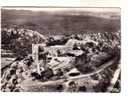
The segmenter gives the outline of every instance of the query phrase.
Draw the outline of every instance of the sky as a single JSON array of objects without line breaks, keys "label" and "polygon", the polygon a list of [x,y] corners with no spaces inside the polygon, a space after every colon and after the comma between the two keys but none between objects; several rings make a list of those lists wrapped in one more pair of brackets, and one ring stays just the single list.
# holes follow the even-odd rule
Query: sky
[{"label": "sky", "polygon": [[[81,11],[102,12],[112,11],[113,12],[120,12],[120,9],[118,8],[114,8],[116,7],[120,7],[120,0],[25,0],[27,1],[23,0],[3,0],[2,4],[3,6],[2,8],[10,9],[23,10],[41,11],[47,11],[51,12],[62,11],[74,10],[77,11],[81,10]],[[51,7],[98,7],[96,8],[44,8],[48,6]],[[103,8],[97,8],[99,7],[105,7]],[[9,7],[4,7],[7,6]],[[111,8],[106,8],[109,7]]]},{"label": "sky", "polygon": [[70,6],[73,7],[77,6],[80,7],[78,6],[82,7],[86,6],[87,7],[120,7],[120,1],[122,0],[1,0],[1,2],[0,2],[2,6],[64,6],[62,7],[66,6]]}]

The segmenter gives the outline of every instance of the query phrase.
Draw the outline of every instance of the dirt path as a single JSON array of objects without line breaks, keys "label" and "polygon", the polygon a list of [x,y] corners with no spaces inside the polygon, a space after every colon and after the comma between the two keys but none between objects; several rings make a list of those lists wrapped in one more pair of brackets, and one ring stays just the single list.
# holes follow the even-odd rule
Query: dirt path
[{"label": "dirt path", "polygon": [[84,78],[87,78],[91,76],[91,75],[98,74],[105,69],[109,67],[115,63],[115,60],[116,58],[113,59],[104,64],[99,67],[99,69],[98,69],[92,73],[82,75],[73,77],[69,77],[65,79],[60,79],[55,81],[51,81],[41,82],[37,81],[33,82],[34,81],[26,80],[25,82],[21,83],[21,87],[26,91],[33,88],[42,87],[42,86],[45,87],[52,86],[56,86],[60,84],[64,84],[62,83],[69,81],[76,80]]}]

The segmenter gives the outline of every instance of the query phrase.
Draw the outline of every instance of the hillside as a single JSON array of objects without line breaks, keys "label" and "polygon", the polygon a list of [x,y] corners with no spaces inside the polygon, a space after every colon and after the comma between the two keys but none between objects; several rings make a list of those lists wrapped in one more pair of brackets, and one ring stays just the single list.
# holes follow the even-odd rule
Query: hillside
[{"label": "hillside", "polygon": [[[120,15],[112,14],[113,13],[107,14],[109,13],[100,14],[84,12],[76,12],[75,14],[68,12],[57,13],[41,12],[35,12],[24,10],[18,11],[20,10],[10,10],[2,9],[2,13],[1,11],[2,17],[2,27],[11,27],[15,25],[16,25],[19,27],[21,27],[33,30],[33,31],[37,31],[42,34],[44,35],[53,34],[65,34],[80,33],[99,32],[115,32],[119,30],[120,30]],[[111,18],[106,18],[104,17],[107,16],[111,16]],[[112,18],[113,16],[116,18]]]},{"label": "hillside", "polygon": [[49,12],[41,12],[25,10],[10,10],[2,9],[2,17],[1,40],[1,55],[2,59],[1,68],[1,91],[6,92],[112,92],[119,93],[121,89],[120,84],[121,80],[120,75],[121,40],[120,21],[120,14],[109,12],[102,12],[78,11],[77,12],[73,11]]},{"label": "hillside", "polygon": [[[8,28],[2,28],[1,33],[2,37],[1,39],[2,47],[0,47],[4,50],[2,51],[7,50],[11,50],[14,54],[15,52],[15,56],[25,56],[30,53],[31,53],[32,48],[32,44],[41,43],[45,41],[45,37],[36,31],[34,31],[27,29],[18,29],[12,28],[6,29]],[[3,56],[3,51],[2,53],[2,58]],[[7,55],[7,52],[6,53]]]}]

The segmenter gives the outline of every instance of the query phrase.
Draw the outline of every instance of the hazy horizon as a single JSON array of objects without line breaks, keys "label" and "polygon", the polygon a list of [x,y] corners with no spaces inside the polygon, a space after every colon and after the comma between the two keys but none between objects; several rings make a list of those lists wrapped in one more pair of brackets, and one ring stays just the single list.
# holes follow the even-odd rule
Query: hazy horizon
[{"label": "hazy horizon", "polygon": [[45,7],[46,8],[42,7],[44,8],[38,7],[24,7],[26,8],[22,7],[2,7],[2,9],[13,10],[26,10],[38,12],[42,11],[49,12],[56,12],[71,11],[80,11],[95,12],[115,12],[113,13],[117,12],[115,13],[120,13],[120,8],[119,7],[111,8],[104,8],[106,7],[99,8],[101,7],[97,8],[93,8],[95,7],[91,8],[75,8],[77,7],[73,8],[61,8],[63,7],[58,8],[54,7],[56,8],[52,7],[54,8],[48,7],[47,8]]}]

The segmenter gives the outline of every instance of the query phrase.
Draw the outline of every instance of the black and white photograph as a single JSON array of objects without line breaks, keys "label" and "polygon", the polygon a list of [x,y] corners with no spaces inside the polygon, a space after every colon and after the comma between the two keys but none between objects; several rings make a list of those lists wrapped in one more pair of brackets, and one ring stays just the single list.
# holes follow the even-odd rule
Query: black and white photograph
[{"label": "black and white photograph", "polygon": [[6,6],[1,8],[1,91],[4,92],[57,92],[96,93],[121,93],[121,7],[47,7],[35,7],[23,6],[21,7],[15,6],[10,7]]}]

